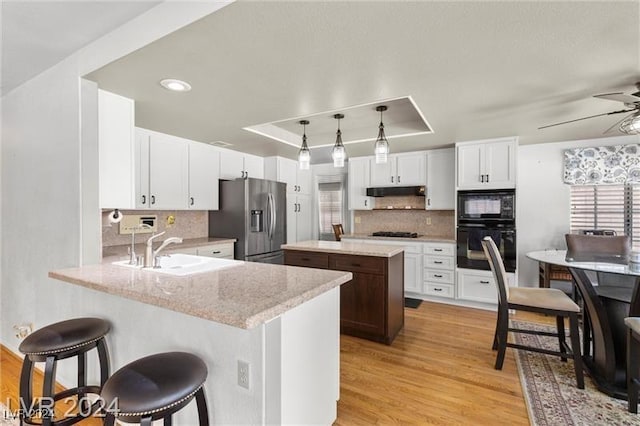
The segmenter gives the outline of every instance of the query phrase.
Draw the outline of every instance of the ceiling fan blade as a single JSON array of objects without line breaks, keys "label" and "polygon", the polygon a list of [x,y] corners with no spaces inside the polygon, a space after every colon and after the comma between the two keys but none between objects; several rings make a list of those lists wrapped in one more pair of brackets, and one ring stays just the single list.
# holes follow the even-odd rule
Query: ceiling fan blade
[{"label": "ceiling fan blade", "polygon": [[621,102],[628,104],[632,104],[640,101],[640,97],[635,96],[635,94],[630,95],[620,92],[618,93],[611,93],[594,95],[595,98],[604,99]]},{"label": "ceiling fan blade", "polygon": [[636,109],[624,109],[626,110],[621,110],[609,112],[580,118],[552,124],[540,127],[537,129],[543,129],[551,127],[560,125],[579,121],[597,117],[622,113],[634,111],[638,110]]},{"label": "ceiling fan blade", "polygon": [[606,134],[612,130],[617,127],[625,120],[635,114],[633,113],[630,114],[625,116],[614,124],[609,128],[603,132],[603,135]]}]

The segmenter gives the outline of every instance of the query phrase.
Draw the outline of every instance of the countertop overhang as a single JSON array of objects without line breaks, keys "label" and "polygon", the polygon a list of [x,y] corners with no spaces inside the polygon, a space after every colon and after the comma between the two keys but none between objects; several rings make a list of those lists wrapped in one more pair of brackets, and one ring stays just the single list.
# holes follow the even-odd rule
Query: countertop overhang
[{"label": "countertop overhang", "polygon": [[354,255],[381,257],[392,257],[404,251],[404,249],[396,245],[391,245],[369,244],[356,242],[340,241],[327,241],[312,240],[282,245],[281,248],[285,250],[293,250],[319,252]]},{"label": "countertop overhang", "polygon": [[91,289],[179,312],[239,328],[248,329],[269,321],[321,294],[350,281],[353,273],[345,272],[238,261],[236,265],[214,271],[199,273],[188,276],[172,276],[143,269],[133,269],[108,263],[51,271],[49,277]]},{"label": "countertop overhang", "polygon": [[367,234],[345,234],[340,237],[344,240],[355,239],[359,240],[364,239],[369,240],[373,240],[389,242],[404,242],[402,241],[421,243],[427,243],[431,242],[436,243],[451,243],[455,244],[457,240],[453,239],[444,237],[424,236],[419,236],[416,238],[390,237],[374,236]]}]

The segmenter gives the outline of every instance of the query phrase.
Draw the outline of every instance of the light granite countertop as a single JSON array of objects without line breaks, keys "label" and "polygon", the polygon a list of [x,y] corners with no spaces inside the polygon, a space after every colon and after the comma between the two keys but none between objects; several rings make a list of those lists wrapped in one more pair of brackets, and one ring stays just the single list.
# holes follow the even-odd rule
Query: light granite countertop
[{"label": "light granite countertop", "polygon": [[[190,248],[221,244],[234,243],[238,240],[231,238],[201,237],[203,238],[184,239],[182,243],[170,246],[164,251],[179,251],[180,248]],[[109,246],[103,247],[103,258],[106,258],[114,256],[126,256],[130,247],[130,244],[123,245]],[[135,251],[138,253],[144,253],[146,246],[146,242],[140,242],[135,245]],[[156,248],[161,243],[162,238],[155,243]],[[145,240],[151,235],[149,234],[141,234],[146,236]],[[139,240],[143,238],[138,235],[137,238]]]},{"label": "light granite countertop", "polygon": [[404,249],[396,245],[389,245],[371,244],[343,241],[329,241],[312,240],[282,245],[281,248],[285,250],[294,250],[343,254],[382,257],[392,257],[404,251]]},{"label": "light granite countertop", "polygon": [[104,263],[49,272],[49,277],[95,290],[232,326],[247,329],[266,322],[315,297],[351,280],[353,275],[349,272],[325,270],[239,261],[234,261],[233,265],[214,271],[198,273],[187,276],[173,276],[143,269],[136,269]]},{"label": "light granite countertop", "polygon": [[448,243],[455,244],[457,240],[445,237],[423,236],[420,235],[416,238],[389,237],[373,236],[369,234],[345,234],[340,237],[343,239],[364,239],[384,241],[403,241],[424,243],[425,242]]}]

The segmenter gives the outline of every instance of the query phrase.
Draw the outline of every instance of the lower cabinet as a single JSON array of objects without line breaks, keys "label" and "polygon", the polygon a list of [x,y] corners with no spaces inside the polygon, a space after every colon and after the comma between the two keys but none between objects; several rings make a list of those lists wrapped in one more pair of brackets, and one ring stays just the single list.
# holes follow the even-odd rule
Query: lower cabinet
[{"label": "lower cabinet", "polygon": [[173,250],[167,252],[168,254],[173,253],[177,253],[186,254],[209,257],[218,258],[230,259],[234,259],[234,243],[223,243],[219,244],[215,244],[204,246],[184,248],[177,248]]},{"label": "lower cabinet", "polygon": [[285,250],[285,265],[308,267],[352,272],[353,280],[341,286],[340,321],[342,333],[375,341],[390,344],[404,325],[404,254],[400,253],[390,258],[381,257],[289,250]]},{"label": "lower cabinet", "polygon": [[[457,285],[458,291],[457,298],[463,300],[496,304],[498,303],[496,283],[492,271],[464,269],[459,268],[457,271]],[[513,286],[515,282],[515,273],[507,273],[508,286]]]}]

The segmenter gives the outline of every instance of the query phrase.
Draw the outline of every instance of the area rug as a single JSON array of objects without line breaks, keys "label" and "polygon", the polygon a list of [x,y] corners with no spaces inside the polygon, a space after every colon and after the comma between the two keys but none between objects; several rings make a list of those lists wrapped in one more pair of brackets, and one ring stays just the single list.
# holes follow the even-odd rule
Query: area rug
[{"label": "area rug", "polygon": [[[531,424],[535,426],[593,425],[640,425],[640,415],[628,413],[626,401],[616,399],[598,391],[590,377],[585,374],[585,390],[577,389],[573,361],[563,362],[557,357],[533,352],[515,350],[516,360]],[[543,336],[519,334],[514,333],[515,342],[557,350],[557,338]],[[553,327],[511,320],[511,327],[541,330],[555,331]]]},{"label": "area rug", "polygon": [[405,296],[404,306],[408,308],[418,308],[422,302],[422,300],[421,299],[407,298]]}]

